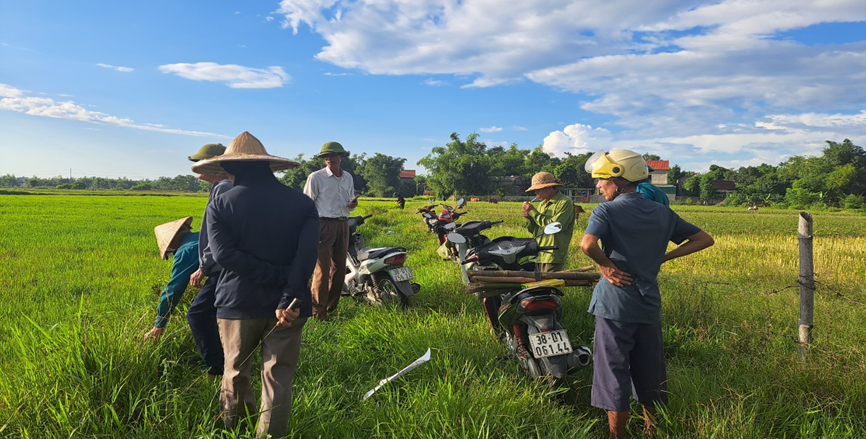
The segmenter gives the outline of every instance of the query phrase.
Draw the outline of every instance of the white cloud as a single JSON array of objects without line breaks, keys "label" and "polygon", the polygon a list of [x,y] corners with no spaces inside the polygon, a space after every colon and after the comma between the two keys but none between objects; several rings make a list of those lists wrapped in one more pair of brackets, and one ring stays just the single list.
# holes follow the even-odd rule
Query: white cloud
[{"label": "white cloud", "polygon": [[95,64],[100,67],[114,70],[120,72],[126,73],[133,72],[134,68],[118,66],[114,66],[108,64],[100,63]]},{"label": "white cloud", "polygon": [[591,125],[577,124],[566,126],[563,130],[551,132],[543,141],[542,148],[545,152],[561,156],[566,152],[573,154],[580,154],[592,151],[611,149],[610,145],[613,138],[612,133],[607,129],[598,127],[594,129]]},{"label": "white cloud", "polygon": [[580,124],[569,125],[562,130],[553,132],[544,139],[543,150],[558,155],[566,151],[575,154],[595,151],[601,149],[628,149],[641,153],[657,154],[663,159],[679,165],[685,170],[706,171],[711,163],[728,168],[758,165],[762,163],[777,165],[794,155],[819,155],[826,146],[825,140],[840,141],[847,137],[859,145],[866,140],[866,110],[853,114],[824,114],[812,113],[771,115],[751,126],[730,126],[719,132],[678,136],[646,137],[631,133],[625,136],[621,134],[614,135],[604,128],[594,128]]},{"label": "white cloud", "polygon": [[13,87],[6,84],[0,83],[0,98],[16,98],[21,96],[26,92]]},{"label": "white cloud", "polygon": [[[827,139],[863,136],[866,126],[861,118],[850,118],[843,124],[830,115],[819,126],[812,114],[846,114],[863,112],[866,94],[866,38],[843,44],[807,44],[786,33],[815,25],[866,21],[862,0],[711,0],[632,2],[601,0],[527,0],[509,3],[496,0],[283,0],[275,14],[284,16],[283,26],[296,31],[304,25],[327,41],[316,58],[335,65],[372,74],[453,75],[464,82],[463,88],[500,86],[528,80],[574,94],[582,110],[608,116],[609,140],[635,144],[644,148],[679,148],[698,159],[711,152],[732,154],[779,149],[777,155],[796,144],[811,152]],[[571,137],[565,130],[552,133],[545,141],[550,151],[580,150],[581,141],[590,146],[599,141],[594,131]]]},{"label": "white cloud", "polygon": [[96,111],[89,110],[72,101],[57,102],[50,98],[26,96],[24,91],[5,84],[0,84],[0,110],[13,111],[30,115],[64,119],[143,130],[185,135],[207,137],[218,137],[225,138],[226,136],[212,133],[174,129],[155,124],[136,124],[133,120],[126,118],[121,118]]},{"label": "white cloud", "polygon": [[427,78],[421,83],[428,86],[432,86],[436,87],[445,85],[444,81],[431,79]]},{"label": "white cloud", "polygon": [[238,65],[222,65],[210,62],[201,62],[199,63],[179,63],[159,66],[159,70],[164,73],[173,73],[183,78],[198,81],[220,82],[227,84],[230,88],[245,89],[279,88],[289,82],[290,76],[284,72],[281,67],[269,67],[265,69],[250,68]]},{"label": "white cloud", "polygon": [[517,131],[525,131],[529,130],[525,127],[521,126],[512,126],[512,130]]},{"label": "white cloud", "polygon": [[492,126],[488,128],[480,128],[479,131],[486,133],[490,133],[499,132],[503,130],[503,128],[495,126]]}]

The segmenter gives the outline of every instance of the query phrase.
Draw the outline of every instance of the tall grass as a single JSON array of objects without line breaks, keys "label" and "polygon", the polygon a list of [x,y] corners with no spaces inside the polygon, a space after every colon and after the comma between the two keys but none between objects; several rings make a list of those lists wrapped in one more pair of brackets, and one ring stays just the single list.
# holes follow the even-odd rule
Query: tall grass
[{"label": "tall grass", "polygon": [[[0,357],[5,373],[0,376],[0,437],[45,438],[87,437],[146,438],[237,437],[218,420],[218,384],[208,384],[183,317],[184,309],[178,309],[160,343],[143,343],[142,336],[152,324],[156,301],[168,278],[170,262],[158,259],[152,227],[191,214],[196,228],[206,199],[196,196],[146,197],[47,195],[0,195]],[[715,236],[717,244],[707,251],[665,264],[660,277],[665,306],[663,323],[670,382],[670,403],[662,409],[657,438],[866,437],[866,328],[866,216],[841,213],[815,213],[815,268],[818,284],[815,313],[815,341],[805,364],[797,361],[797,314],[798,310],[796,212],[767,209],[747,214],[738,209],[676,207],[677,212]],[[570,390],[553,392],[524,376],[515,361],[500,359],[507,352],[492,336],[474,296],[464,294],[456,265],[438,258],[435,241],[414,211],[424,200],[409,200],[404,211],[395,209],[391,200],[363,200],[357,213],[374,215],[361,228],[369,246],[402,245],[410,250],[409,264],[422,287],[407,309],[369,306],[344,298],[333,320],[307,323],[296,381],[291,438],[450,438],[605,437],[604,413],[589,406],[591,370],[582,370],[570,379]],[[567,289],[563,322],[574,342],[591,343],[593,321],[586,312],[591,288]],[[518,203],[469,203],[467,219],[504,219],[507,223],[490,230],[490,237],[513,234],[525,237]],[[429,346],[432,361],[382,388],[364,403],[362,394],[421,355]],[[589,214],[579,216],[568,265],[574,269],[591,263],[576,249]],[[637,436],[641,423],[633,421],[629,430]],[[188,304],[194,293],[191,289],[180,308]]]}]

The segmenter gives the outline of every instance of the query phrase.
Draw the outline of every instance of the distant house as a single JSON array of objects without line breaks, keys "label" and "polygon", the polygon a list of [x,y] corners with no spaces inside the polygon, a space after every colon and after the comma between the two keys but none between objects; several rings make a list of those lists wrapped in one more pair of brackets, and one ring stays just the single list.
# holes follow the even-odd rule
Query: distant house
[{"label": "distant house", "polygon": [[731,180],[718,180],[713,182],[713,188],[716,192],[723,193],[728,193],[736,191],[736,186],[735,181]]},{"label": "distant house", "polygon": [[493,179],[496,185],[497,191],[505,195],[515,196],[520,195],[525,195],[525,191],[530,185],[523,177],[512,175],[510,176],[494,177]]},{"label": "distant house", "polygon": [[401,170],[400,173],[400,179],[403,180],[414,180],[416,176],[416,171],[414,170]]},{"label": "distant house", "polygon": [[669,160],[648,160],[647,165],[654,170],[650,174],[651,181],[650,182],[655,185],[667,185],[667,173],[670,169]]}]

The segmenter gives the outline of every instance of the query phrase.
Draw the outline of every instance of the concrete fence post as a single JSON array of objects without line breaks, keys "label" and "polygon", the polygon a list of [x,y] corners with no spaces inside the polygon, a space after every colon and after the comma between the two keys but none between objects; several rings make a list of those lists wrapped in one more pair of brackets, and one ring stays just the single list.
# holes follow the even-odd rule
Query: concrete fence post
[{"label": "concrete fence post", "polygon": [[799,290],[800,294],[799,307],[799,359],[805,362],[808,350],[812,342],[813,319],[814,309],[814,292],[815,288],[814,277],[813,250],[813,223],[812,216],[806,212],[800,212],[799,217],[798,233],[799,249]]}]

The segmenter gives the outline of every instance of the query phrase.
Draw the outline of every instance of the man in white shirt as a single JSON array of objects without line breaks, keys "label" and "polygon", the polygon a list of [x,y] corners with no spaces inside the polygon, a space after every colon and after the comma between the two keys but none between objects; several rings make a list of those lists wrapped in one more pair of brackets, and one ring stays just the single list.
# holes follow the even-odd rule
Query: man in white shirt
[{"label": "man in white shirt", "polygon": [[339,142],[326,142],[317,157],[324,159],[326,167],[309,175],[306,182],[303,192],[314,201],[319,215],[321,235],[318,253],[318,259],[312,280],[313,315],[323,321],[328,313],[337,308],[344,282],[349,241],[349,228],[347,220],[351,210],[357,208],[357,198],[354,193],[354,184],[352,175],[340,168],[342,158],[350,155]]}]

